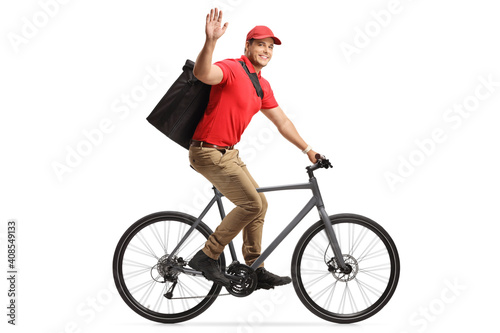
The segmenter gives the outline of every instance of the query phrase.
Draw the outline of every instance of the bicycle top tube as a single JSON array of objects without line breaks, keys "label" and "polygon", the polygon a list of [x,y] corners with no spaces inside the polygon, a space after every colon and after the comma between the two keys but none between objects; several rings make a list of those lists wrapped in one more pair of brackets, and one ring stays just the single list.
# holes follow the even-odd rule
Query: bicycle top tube
[{"label": "bicycle top tube", "polygon": [[283,185],[275,186],[260,187],[256,189],[258,193],[265,192],[280,191],[284,190],[303,189],[312,189],[312,184],[310,183],[302,183],[300,184]]},{"label": "bicycle top tube", "polygon": [[[284,185],[272,186],[260,187],[255,190],[260,193],[267,192],[288,190],[303,189],[309,189],[314,190],[317,185],[316,183],[311,181],[314,177],[313,172],[318,169],[323,168],[328,168],[332,166],[328,159],[321,155],[317,154],[316,159],[317,157],[317,162],[314,164],[306,167],[307,172],[309,176],[310,180],[308,183],[304,183]],[[216,195],[223,197],[224,195],[214,187],[216,191]]]}]

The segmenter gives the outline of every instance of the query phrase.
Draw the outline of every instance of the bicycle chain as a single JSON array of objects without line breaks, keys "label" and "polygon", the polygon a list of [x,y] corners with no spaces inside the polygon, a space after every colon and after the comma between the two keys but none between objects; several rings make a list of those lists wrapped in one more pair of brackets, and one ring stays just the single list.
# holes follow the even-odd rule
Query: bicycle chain
[{"label": "bicycle chain", "polygon": [[231,295],[230,293],[225,293],[227,294],[210,295],[204,296],[198,296],[180,297],[175,297],[169,298],[170,300],[179,299],[187,299],[204,298],[212,298],[220,296],[224,296]]}]

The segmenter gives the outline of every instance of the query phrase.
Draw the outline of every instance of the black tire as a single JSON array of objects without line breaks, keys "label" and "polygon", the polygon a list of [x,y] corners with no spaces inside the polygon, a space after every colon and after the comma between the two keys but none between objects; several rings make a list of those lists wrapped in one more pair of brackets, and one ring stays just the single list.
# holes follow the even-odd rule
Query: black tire
[{"label": "black tire", "polygon": [[[323,222],[319,221],[309,228],[300,239],[295,249],[292,259],[292,276],[294,288],[301,302],[313,313],[323,319],[334,322],[346,324],[364,320],[372,316],[382,309],[392,296],[398,283],[400,271],[400,264],[399,257],[395,244],[387,232],[375,222],[363,216],[351,214],[337,214],[329,217],[340,246],[345,261],[352,269],[351,274],[343,274],[335,269],[335,257],[327,238]],[[360,303],[356,302],[356,298],[360,299]]]},{"label": "black tire", "polygon": [[[131,309],[143,317],[153,321],[164,323],[174,323],[189,320],[201,314],[213,303],[219,294],[221,286],[200,276],[193,276],[181,273],[177,277],[178,282],[174,290],[172,299],[167,299],[164,295],[173,283],[162,279],[160,260],[162,263],[196,219],[192,216],[178,212],[159,212],[143,217],[132,225],[123,235],[119,241],[114,254],[113,263],[113,273],[115,284],[122,298]],[[201,222],[180,249],[176,257],[187,263],[198,250],[202,248],[206,240],[212,233],[209,227]],[[222,252],[218,262],[221,269],[225,271],[225,260]]]}]

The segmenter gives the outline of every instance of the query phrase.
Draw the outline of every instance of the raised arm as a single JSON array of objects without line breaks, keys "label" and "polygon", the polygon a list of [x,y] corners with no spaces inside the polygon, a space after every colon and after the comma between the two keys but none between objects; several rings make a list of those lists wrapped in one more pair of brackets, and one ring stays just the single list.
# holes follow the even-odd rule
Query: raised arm
[{"label": "raised arm", "polygon": [[206,18],[206,28],[205,26],[206,39],[205,43],[195,63],[193,73],[198,79],[206,84],[213,85],[219,84],[223,78],[223,71],[217,66],[212,64],[212,56],[217,41],[226,31],[228,25],[227,21],[221,28],[222,16],[222,12],[215,8],[210,11]]},{"label": "raised arm", "polygon": [[[279,106],[272,109],[262,109],[261,112],[268,118],[272,121],[279,131],[281,135],[297,147],[302,151],[306,150],[309,146],[302,138],[299,134],[294,125]],[[310,149],[307,153],[309,160],[314,164],[317,160],[315,156],[317,154],[314,150]]]}]

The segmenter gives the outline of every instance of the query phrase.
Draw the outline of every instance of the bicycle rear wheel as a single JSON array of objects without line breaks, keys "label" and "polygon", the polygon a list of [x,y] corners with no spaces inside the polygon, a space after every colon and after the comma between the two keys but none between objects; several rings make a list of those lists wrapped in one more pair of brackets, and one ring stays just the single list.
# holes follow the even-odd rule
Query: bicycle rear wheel
[{"label": "bicycle rear wheel", "polygon": [[[169,262],[168,258],[172,251],[192,225],[196,219],[192,216],[178,212],[159,212],[144,217],[132,225],[124,234],[119,241],[114,254],[113,263],[113,274],[115,283],[120,295],[128,306],[138,314],[150,320],[165,323],[174,323],[189,320],[205,311],[215,300],[221,290],[221,286],[206,279],[202,276],[193,276],[181,273],[171,267],[181,268],[186,267],[187,263],[205,243],[212,232],[202,221],[182,245],[173,258]],[[224,254],[220,254],[218,263],[222,270],[225,270]],[[176,282],[170,299],[165,296]]]},{"label": "bicycle rear wheel", "polygon": [[363,216],[351,214],[330,215],[330,219],[342,252],[344,260],[350,269],[349,273],[341,273],[331,246],[326,234],[323,222],[319,221],[309,228],[298,242],[292,258],[292,276],[294,288],[301,302],[314,314],[326,320],[338,323],[353,323],[369,318],[382,309],[392,296],[396,288],[399,279],[400,265],[398,253],[395,245],[388,233],[379,225],[373,221]]}]

